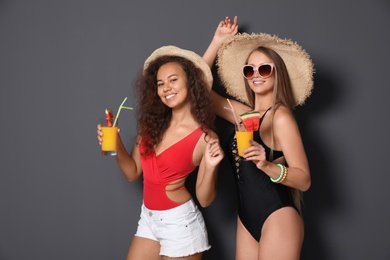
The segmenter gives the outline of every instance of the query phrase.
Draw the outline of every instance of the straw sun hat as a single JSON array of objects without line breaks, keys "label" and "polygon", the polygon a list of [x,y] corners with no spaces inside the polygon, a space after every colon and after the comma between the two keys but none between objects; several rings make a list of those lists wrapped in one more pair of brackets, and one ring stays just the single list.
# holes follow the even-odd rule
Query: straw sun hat
[{"label": "straw sun hat", "polygon": [[313,87],[313,77],[314,69],[313,64],[308,54],[298,44],[287,39],[283,39],[263,33],[259,34],[254,34],[240,33],[226,40],[220,48],[218,52],[218,61],[217,59],[218,73],[222,82],[226,89],[227,93],[245,103],[250,104],[245,89],[245,79],[241,74],[242,67],[245,63],[250,53],[259,46],[267,47],[277,52],[285,62],[290,78],[295,101],[295,106],[303,104],[307,97],[311,94]]},{"label": "straw sun hat", "polygon": [[168,45],[170,46],[164,46],[157,49],[147,58],[144,64],[143,70],[144,72],[151,62],[158,58],[162,56],[178,56],[187,59],[191,61],[195,64],[195,66],[202,70],[205,78],[205,82],[207,83],[207,87],[209,91],[211,90],[213,82],[213,78],[211,70],[207,63],[200,56],[194,52],[176,47],[177,46]]}]

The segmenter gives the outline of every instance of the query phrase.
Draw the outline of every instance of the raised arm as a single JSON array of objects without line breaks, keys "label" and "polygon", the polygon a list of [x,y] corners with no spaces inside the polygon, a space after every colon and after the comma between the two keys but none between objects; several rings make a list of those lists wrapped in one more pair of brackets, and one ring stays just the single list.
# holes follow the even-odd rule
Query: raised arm
[{"label": "raised arm", "polygon": [[[211,68],[213,67],[219,48],[226,39],[235,35],[238,31],[238,23],[237,25],[238,18],[236,15],[232,21],[229,17],[227,17],[219,23],[217,27],[214,35],[208,47],[203,56],[203,58],[210,67]],[[230,107],[229,103],[228,103],[226,98],[220,95],[214,91],[211,91],[211,97],[213,101],[213,108],[216,114],[222,118],[234,124],[235,120],[233,115],[231,111],[224,108],[226,107]],[[250,108],[246,106],[241,103],[231,100],[231,102],[238,115],[242,113],[250,110]]]},{"label": "raised arm", "polygon": [[218,24],[217,28],[210,44],[203,56],[203,58],[211,68],[214,64],[217,54],[219,47],[221,46],[225,39],[235,35],[238,31],[238,26],[237,22],[238,20],[237,16],[235,16],[232,23],[231,18],[227,17]]}]

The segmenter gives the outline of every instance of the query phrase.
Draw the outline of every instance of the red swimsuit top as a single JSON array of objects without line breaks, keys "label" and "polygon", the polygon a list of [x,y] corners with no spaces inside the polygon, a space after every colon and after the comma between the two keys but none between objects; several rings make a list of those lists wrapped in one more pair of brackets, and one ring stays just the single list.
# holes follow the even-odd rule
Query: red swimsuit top
[{"label": "red swimsuit top", "polygon": [[[145,156],[141,156],[141,162],[143,171],[144,185],[144,204],[148,209],[155,210],[164,210],[176,207],[182,204],[173,201],[166,195],[166,186],[171,183],[188,175],[197,168],[192,163],[193,152],[196,145],[203,132],[199,127],[191,133],[165,150],[157,156],[156,155],[154,149],[151,155]],[[139,150],[140,149],[141,154],[145,150],[144,143],[141,141]]]}]

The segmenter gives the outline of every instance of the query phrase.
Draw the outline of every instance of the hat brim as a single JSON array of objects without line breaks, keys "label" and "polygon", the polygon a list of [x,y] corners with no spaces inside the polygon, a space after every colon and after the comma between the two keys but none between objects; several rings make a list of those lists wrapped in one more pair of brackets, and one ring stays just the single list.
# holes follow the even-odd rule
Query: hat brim
[{"label": "hat brim", "polygon": [[179,48],[175,46],[170,45],[164,46],[157,49],[147,58],[144,64],[143,70],[145,71],[151,62],[162,56],[178,56],[187,59],[191,61],[202,71],[204,75],[204,79],[207,85],[207,89],[211,92],[213,82],[213,78],[211,70],[207,63],[197,54],[195,52]]},{"label": "hat brim", "polygon": [[245,80],[241,73],[242,66],[244,65],[250,53],[258,47],[262,46],[270,48],[279,54],[285,62],[291,82],[295,105],[302,105],[311,93],[313,88],[313,80],[314,66],[309,56],[303,48],[296,43],[286,39],[282,39],[278,37],[263,33],[259,34],[254,34],[240,33],[228,39],[223,43],[218,52],[218,58],[217,63],[218,69],[218,73],[225,88],[228,94],[247,104],[250,104],[245,89]]}]

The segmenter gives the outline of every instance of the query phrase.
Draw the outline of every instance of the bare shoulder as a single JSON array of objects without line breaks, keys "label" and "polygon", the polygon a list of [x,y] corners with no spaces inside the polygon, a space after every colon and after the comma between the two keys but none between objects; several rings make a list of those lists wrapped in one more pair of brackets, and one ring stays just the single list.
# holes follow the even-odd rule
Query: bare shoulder
[{"label": "bare shoulder", "polygon": [[274,118],[274,127],[277,129],[289,127],[296,125],[296,121],[294,116],[285,106],[281,105],[276,108]]},{"label": "bare shoulder", "polygon": [[284,144],[291,143],[291,141],[296,141],[300,140],[300,133],[298,125],[296,120],[294,116],[287,108],[283,106],[279,106],[275,112],[274,122],[274,131],[276,142],[281,149],[285,149]]},{"label": "bare shoulder", "polygon": [[200,138],[198,142],[197,147],[201,149],[202,150],[206,147],[207,143],[212,139],[218,139],[218,135],[213,131],[208,129],[207,131],[206,129]]}]

